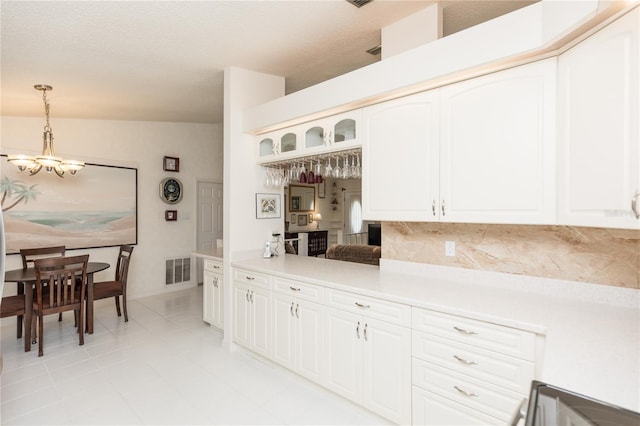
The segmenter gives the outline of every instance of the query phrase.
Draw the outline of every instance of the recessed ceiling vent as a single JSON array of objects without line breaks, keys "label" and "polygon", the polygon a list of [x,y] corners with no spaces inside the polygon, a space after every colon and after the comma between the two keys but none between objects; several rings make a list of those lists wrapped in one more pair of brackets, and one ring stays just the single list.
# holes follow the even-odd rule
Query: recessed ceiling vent
[{"label": "recessed ceiling vent", "polygon": [[382,49],[382,47],[381,45],[377,45],[377,46],[371,48],[365,51],[368,53],[375,56],[380,54]]},{"label": "recessed ceiling vent", "polygon": [[349,3],[359,8],[369,3],[374,0],[345,0]]}]

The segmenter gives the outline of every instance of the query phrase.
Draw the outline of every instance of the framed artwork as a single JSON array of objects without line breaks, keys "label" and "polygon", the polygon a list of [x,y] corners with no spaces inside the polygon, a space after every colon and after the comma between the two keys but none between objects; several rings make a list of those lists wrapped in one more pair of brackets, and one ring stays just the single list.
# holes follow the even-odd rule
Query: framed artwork
[{"label": "framed artwork", "polygon": [[326,196],[326,187],[324,179],[323,181],[324,182],[316,184],[318,185],[318,198],[325,198]]},{"label": "framed artwork", "polygon": [[307,214],[301,214],[299,215],[298,216],[298,225],[301,226],[306,226],[307,224],[307,218],[308,218]]},{"label": "framed artwork", "polygon": [[165,213],[165,221],[177,221],[177,210],[166,210]]},{"label": "framed artwork", "polygon": [[291,214],[291,224],[296,225],[297,223],[297,218],[296,214]]},{"label": "framed artwork", "polygon": [[0,179],[0,196],[5,222],[7,254],[19,253],[20,248],[65,245],[67,249],[83,249],[116,246],[123,244],[137,244],[137,168],[110,166],[88,163],[76,176],[66,176],[62,179],[44,172],[31,176],[6,163],[6,155],[1,155],[0,160],[3,164]]},{"label": "framed artwork", "polygon": [[291,204],[290,209],[293,210],[300,210],[300,196],[292,196],[291,199]]},{"label": "framed artwork", "polygon": [[256,218],[260,219],[281,218],[281,206],[280,195],[278,194],[256,193]]},{"label": "framed artwork", "polygon": [[175,157],[164,156],[163,159],[163,170],[166,171],[179,172],[179,158]]}]

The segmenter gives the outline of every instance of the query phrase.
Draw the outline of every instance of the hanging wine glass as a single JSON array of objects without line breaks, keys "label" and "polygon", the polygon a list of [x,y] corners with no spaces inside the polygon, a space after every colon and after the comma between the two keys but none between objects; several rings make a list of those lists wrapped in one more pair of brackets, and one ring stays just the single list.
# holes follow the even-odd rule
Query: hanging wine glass
[{"label": "hanging wine glass", "polygon": [[348,155],[345,155],[343,163],[342,176],[343,179],[348,179],[350,176],[350,167],[348,157]]},{"label": "hanging wine glass", "polygon": [[333,177],[336,178],[340,178],[342,174],[342,171],[339,165],[339,157],[336,157],[336,165],[333,170]]},{"label": "hanging wine glass", "polygon": [[299,166],[300,173],[299,174],[299,182],[302,183],[307,183],[306,169],[305,168],[304,163],[300,163],[302,164]]},{"label": "hanging wine glass", "polygon": [[330,156],[327,160],[327,163],[325,169],[324,175],[327,177],[331,177],[333,169],[331,165],[331,160]]},{"label": "hanging wine glass", "polygon": [[313,160],[310,160],[310,166],[308,174],[307,181],[310,184],[315,184],[316,182],[316,178],[313,169]]},{"label": "hanging wine glass", "polygon": [[315,170],[316,183],[322,183],[322,167],[320,159],[319,158],[315,166]]}]

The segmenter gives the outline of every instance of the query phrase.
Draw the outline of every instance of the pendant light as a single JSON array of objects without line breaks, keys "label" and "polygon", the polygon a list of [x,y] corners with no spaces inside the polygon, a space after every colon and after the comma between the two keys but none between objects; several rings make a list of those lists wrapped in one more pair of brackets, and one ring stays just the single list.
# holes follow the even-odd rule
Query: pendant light
[{"label": "pendant light", "polygon": [[53,170],[60,178],[64,177],[64,173],[68,171],[71,175],[75,175],[78,171],[85,167],[85,162],[74,160],[66,160],[55,156],[53,143],[54,139],[49,122],[49,103],[47,97],[47,90],[52,90],[52,86],[39,84],[34,86],[34,88],[43,92],[43,100],[46,119],[43,135],[43,145],[42,154],[37,156],[22,155],[22,154],[8,156],[8,162],[16,166],[20,172],[27,170],[30,175],[35,175],[43,168],[49,173]]}]

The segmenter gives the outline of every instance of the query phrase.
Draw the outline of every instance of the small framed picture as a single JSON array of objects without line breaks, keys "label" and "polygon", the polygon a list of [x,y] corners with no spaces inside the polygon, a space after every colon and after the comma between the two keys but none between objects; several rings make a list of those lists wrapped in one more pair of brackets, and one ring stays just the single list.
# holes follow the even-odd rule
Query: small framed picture
[{"label": "small framed picture", "polygon": [[177,210],[166,210],[165,213],[165,221],[177,221]]},{"label": "small framed picture", "polygon": [[179,172],[179,158],[175,157],[164,156],[163,159],[163,170],[166,171]]},{"label": "small framed picture", "polygon": [[299,215],[298,216],[298,225],[301,226],[306,226],[307,224],[307,218],[308,218],[307,214],[301,214]]},{"label": "small framed picture", "polygon": [[278,194],[256,193],[256,218],[260,219],[281,218],[281,206],[280,195]]},{"label": "small framed picture", "polygon": [[297,215],[295,214],[291,214],[291,224],[296,225],[297,223]]},{"label": "small framed picture", "polygon": [[320,198],[324,199],[326,196],[326,187],[324,179],[322,182],[317,184],[318,190],[318,198]]}]

